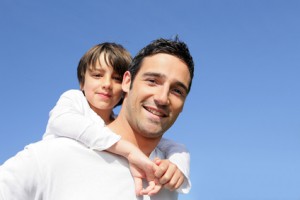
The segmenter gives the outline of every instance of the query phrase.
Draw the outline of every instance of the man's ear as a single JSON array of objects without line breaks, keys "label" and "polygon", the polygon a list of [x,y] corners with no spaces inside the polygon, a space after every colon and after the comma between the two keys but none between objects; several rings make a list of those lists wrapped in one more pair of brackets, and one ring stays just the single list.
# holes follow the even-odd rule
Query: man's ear
[{"label": "man's ear", "polygon": [[126,71],[123,76],[122,87],[122,88],[124,92],[128,92],[130,90],[131,80],[131,75],[129,71]]}]

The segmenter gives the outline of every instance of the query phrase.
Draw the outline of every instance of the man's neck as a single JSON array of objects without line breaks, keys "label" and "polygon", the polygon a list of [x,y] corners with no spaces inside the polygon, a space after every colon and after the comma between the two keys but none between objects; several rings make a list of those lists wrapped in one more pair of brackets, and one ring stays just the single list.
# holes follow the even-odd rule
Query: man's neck
[{"label": "man's neck", "polygon": [[115,133],[121,136],[122,138],[123,139],[128,141],[137,146],[145,155],[150,156],[151,152],[155,149],[160,140],[160,138],[153,138],[155,139],[147,138],[143,137],[142,135],[138,133],[129,125],[127,120],[121,115],[119,115],[113,122],[108,125],[108,129],[109,128]]}]

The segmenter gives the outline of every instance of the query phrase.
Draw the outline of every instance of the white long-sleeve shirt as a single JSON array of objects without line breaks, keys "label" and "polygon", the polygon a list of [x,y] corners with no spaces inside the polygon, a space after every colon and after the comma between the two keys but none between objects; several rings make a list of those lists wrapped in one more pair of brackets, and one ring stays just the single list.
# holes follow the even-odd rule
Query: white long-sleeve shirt
[{"label": "white long-sleeve shirt", "polygon": [[[127,160],[120,156],[104,151],[97,151],[87,148],[83,144],[68,138],[61,137],[41,141],[29,145],[23,150],[0,166],[0,200],[81,200],[85,199],[92,200],[97,200],[101,199],[108,200],[174,200],[178,199],[178,193],[163,189],[157,194],[150,197],[148,196],[136,197],[133,179],[130,172]],[[163,159],[160,149],[155,149],[151,156],[154,157],[160,157]]]},{"label": "white long-sleeve shirt", "polygon": [[[62,136],[74,139],[81,142],[89,148],[100,151],[105,150],[120,140],[120,136],[110,131],[103,131],[105,124],[101,117],[98,116],[90,107],[81,90],[69,90],[62,94],[55,106],[50,112],[49,120],[47,126],[46,131],[44,135],[44,139]],[[184,182],[177,191],[183,193],[189,193],[191,186],[189,175],[190,163],[190,155],[187,149],[182,145],[170,140],[162,138],[157,147],[165,154],[164,157],[168,159],[178,167],[185,176]]]}]

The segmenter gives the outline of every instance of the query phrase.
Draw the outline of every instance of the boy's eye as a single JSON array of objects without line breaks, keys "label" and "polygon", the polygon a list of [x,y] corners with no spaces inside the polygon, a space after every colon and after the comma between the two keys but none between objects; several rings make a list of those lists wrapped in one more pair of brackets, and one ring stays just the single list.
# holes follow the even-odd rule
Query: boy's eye
[{"label": "boy's eye", "polygon": [[122,82],[122,77],[120,76],[114,76],[113,79],[117,81]]},{"label": "boy's eye", "polygon": [[97,78],[103,77],[104,76],[100,73],[95,73],[91,76],[93,76]]}]

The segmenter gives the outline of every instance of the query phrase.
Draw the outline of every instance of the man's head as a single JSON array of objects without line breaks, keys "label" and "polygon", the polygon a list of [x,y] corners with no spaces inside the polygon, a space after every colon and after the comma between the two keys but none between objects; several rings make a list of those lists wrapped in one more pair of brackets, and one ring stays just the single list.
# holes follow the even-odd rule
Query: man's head
[{"label": "man's head", "polygon": [[129,67],[129,70],[131,74],[132,83],[134,80],[136,75],[140,69],[140,68],[145,57],[146,57],[160,53],[163,53],[175,56],[176,57],[183,61],[187,66],[190,73],[190,81],[188,89],[189,92],[190,90],[194,73],[194,64],[193,59],[186,44],[182,42],[177,37],[173,40],[162,39],[158,39],[154,41],[139,51],[132,61]]},{"label": "man's head", "polygon": [[183,108],[185,100],[189,92],[193,76],[194,67],[193,60],[186,45],[177,39],[173,40],[158,39],[153,42],[141,50],[133,60],[128,72],[124,74],[122,87],[126,94],[122,107],[122,111],[136,136],[148,140],[159,141],[164,132],[174,123]]}]

